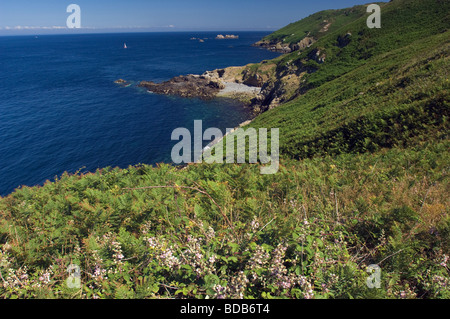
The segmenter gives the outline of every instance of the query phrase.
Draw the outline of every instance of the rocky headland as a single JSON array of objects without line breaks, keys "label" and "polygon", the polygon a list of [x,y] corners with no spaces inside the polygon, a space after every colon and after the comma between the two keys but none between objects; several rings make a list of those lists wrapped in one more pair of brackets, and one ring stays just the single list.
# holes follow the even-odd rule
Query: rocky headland
[{"label": "rocky headland", "polygon": [[263,40],[256,42],[253,46],[264,48],[271,51],[275,52],[286,53],[290,53],[295,51],[302,50],[311,46],[316,40],[312,37],[306,37],[300,41],[296,43],[285,43],[279,40]]}]

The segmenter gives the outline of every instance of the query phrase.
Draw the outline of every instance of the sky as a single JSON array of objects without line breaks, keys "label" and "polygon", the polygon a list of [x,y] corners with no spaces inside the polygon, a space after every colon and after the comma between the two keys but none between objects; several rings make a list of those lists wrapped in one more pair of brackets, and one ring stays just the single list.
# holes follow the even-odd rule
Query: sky
[{"label": "sky", "polygon": [[[350,7],[359,4],[371,3],[367,0],[230,0],[224,1],[208,0],[38,0],[0,0],[0,35],[66,33],[113,32],[160,31],[260,31],[269,31],[276,30],[288,24],[299,20],[313,13],[326,9],[334,9]],[[76,30],[67,28],[66,22],[71,13],[66,11],[69,4],[77,4],[81,9],[81,28]]]}]

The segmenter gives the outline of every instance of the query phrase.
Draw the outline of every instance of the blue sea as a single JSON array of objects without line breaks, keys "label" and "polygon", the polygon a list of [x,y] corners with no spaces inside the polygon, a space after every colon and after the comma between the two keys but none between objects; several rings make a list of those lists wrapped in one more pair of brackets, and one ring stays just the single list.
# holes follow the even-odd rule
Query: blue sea
[{"label": "blue sea", "polygon": [[[126,167],[143,163],[151,165],[162,162],[171,163],[170,152],[176,142],[171,140],[171,132],[181,126],[192,130],[194,120],[203,120],[203,127],[217,127],[224,131],[248,119],[252,114],[238,102],[223,98],[206,101],[151,94],[135,85],[125,88],[113,83],[120,78],[136,83],[142,80],[160,82],[182,74],[200,74],[207,70],[242,65],[275,57],[279,54],[250,46],[268,33],[260,32],[233,32],[241,37],[237,40],[215,40],[216,33],[137,33],[0,37],[0,196],[4,196],[23,185],[30,186],[41,185],[47,180],[51,180],[65,172],[91,172],[104,167]],[[193,37],[205,39],[204,43],[189,39]]]}]

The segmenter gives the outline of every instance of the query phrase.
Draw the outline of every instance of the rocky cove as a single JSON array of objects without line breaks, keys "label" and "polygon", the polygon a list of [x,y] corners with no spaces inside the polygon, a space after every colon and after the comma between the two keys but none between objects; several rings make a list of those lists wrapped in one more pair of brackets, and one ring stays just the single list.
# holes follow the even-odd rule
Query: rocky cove
[{"label": "rocky cove", "polygon": [[187,98],[196,97],[204,99],[210,99],[215,97],[220,91],[220,90],[225,88],[224,84],[204,76],[194,75],[182,75],[161,83],[157,83],[150,81],[141,81],[138,86],[145,88],[150,92],[159,94],[176,95]]},{"label": "rocky cove", "polygon": [[[317,71],[313,67],[307,66],[300,61],[296,61],[280,64],[273,60],[265,60],[260,63],[249,64],[244,66],[234,66],[205,72],[201,75],[195,74],[181,75],[160,83],[156,83],[152,81],[142,81],[138,83],[138,87],[144,88],[148,91],[156,94],[173,95],[188,98],[213,99],[219,97],[225,97],[235,99],[252,108],[255,113],[261,113],[288,101],[302,93],[303,75]],[[286,45],[279,42],[270,42],[264,39],[252,45],[274,51],[286,53],[306,50],[315,42],[314,38],[306,37],[298,43]],[[318,49],[313,49],[306,59],[313,60],[319,64],[325,61],[326,55]],[[120,79],[114,82],[122,86],[130,86],[127,81]]]}]

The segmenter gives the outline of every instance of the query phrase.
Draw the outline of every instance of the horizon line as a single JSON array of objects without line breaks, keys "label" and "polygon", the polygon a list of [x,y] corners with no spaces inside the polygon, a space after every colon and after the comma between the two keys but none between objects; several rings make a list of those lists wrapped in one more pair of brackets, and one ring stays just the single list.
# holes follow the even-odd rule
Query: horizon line
[{"label": "horizon line", "polygon": [[[40,33],[27,32],[25,31],[31,31],[30,29],[14,30],[0,30],[0,37],[19,36],[49,36],[76,35],[103,34],[124,34],[147,33],[182,33],[203,32],[207,33],[224,32],[273,32],[278,29],[216,29],[212,30],[196,29],[172,30],[142,30],[130,28],[132,30],[109,28],[100,28],[90,29],[84,28],[84,30],[76,31],[71,32],[66,30],[74,30],[72,29],[43,29],[55,32],[44,33]],[[24,30],[26,33],[19,33]],[[1,32],[6,31],[8,32]]]}]

